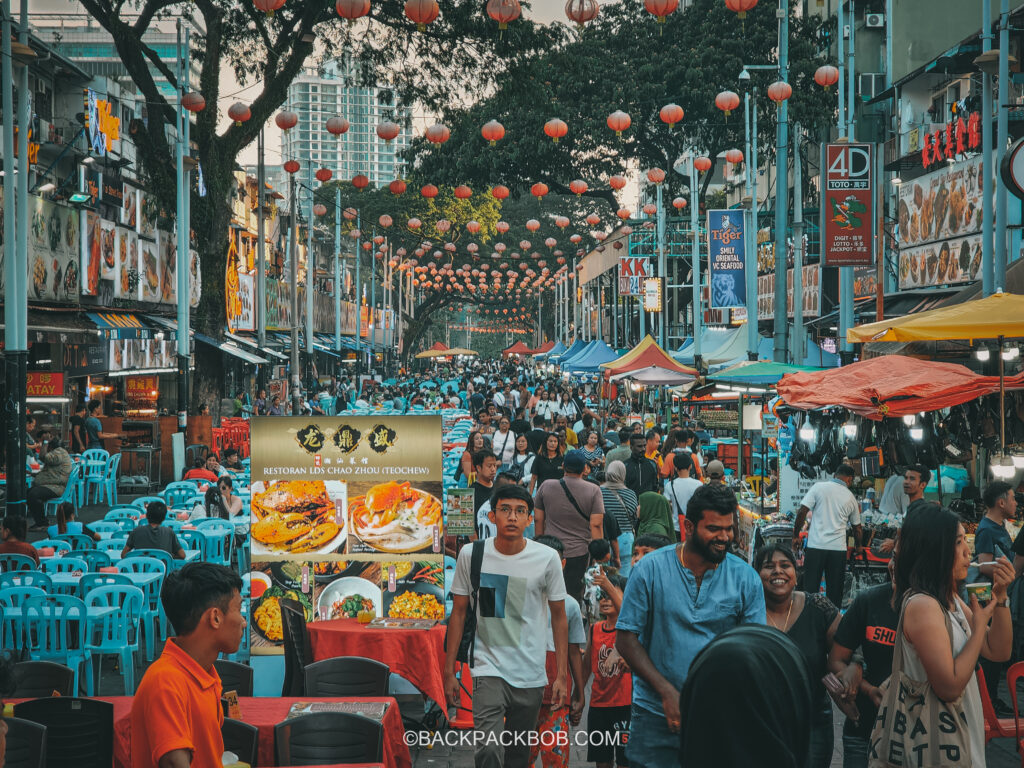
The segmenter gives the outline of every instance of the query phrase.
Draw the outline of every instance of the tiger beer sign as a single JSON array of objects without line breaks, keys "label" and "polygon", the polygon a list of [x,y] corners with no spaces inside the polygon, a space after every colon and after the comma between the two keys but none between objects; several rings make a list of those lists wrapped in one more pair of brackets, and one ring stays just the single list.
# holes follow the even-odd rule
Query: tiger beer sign
[{"label": "tiger beer sign", "polygon": [[653,276],[649,257],[624,256],[619,258],[619,295],[644,296],[645,288],[645,281]]}]

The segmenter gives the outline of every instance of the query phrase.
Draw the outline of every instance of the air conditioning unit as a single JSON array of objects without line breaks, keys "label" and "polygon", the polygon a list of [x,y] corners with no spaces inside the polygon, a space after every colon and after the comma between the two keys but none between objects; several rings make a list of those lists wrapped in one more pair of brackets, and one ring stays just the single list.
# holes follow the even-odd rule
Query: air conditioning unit
[{"label": "air conditioning unit", "polygon": [[886,87],[885,83],[886,79],[884,73],[863,73],[858,76],[858,92],[863,100],[869,101],[883,92]]},{"label": "air conditioning unit", "polygon": [[883,28],[885,25],[885,16],[881,13],[865,13],[865,28]]}]

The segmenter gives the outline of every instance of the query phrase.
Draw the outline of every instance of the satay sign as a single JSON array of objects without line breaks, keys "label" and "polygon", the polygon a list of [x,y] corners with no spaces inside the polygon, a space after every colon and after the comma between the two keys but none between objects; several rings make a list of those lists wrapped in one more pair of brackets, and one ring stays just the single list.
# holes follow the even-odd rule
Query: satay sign
[{"label": "satay sign", "polygon": [[873,146],[869,144],[838,143],[825,145],[825,199],[821,207],[824,223],[823,262],[825,266],[866,266],[874,263],[874,208],[873,201],[875,178],[873,164]]}]

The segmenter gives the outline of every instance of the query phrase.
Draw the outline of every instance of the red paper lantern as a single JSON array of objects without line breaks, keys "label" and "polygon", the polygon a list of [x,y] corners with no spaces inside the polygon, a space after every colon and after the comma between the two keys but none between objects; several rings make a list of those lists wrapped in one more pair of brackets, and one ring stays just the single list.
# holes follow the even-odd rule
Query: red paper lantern
[{"label": "red paper lantern", "polygon": [[378,218],[378,222],[384,229],[388,228],[393,225],[393,220],[391,216],[387,214],[383,214]]},{"label": "red paper lantern", "polygon": [[358,213],[356,209],[351,207],[347,207],[343,212],[343,216],[350,221],[354,220],[358,217]]},{"label": "red paper lantern", "polygon": [[708,157],[703,156],[701,157],[697,157],[694,161],[694,166],[697,171],[702,172],[706,172],[710,170],[712,166],[712,160]]},{"label": "red paper lantern", "polygon": [[556,216],[555,221],[555,225],[561,229],[565,229],[570,223],[569,218],[564,216]]},{"label": "red paper lantern", "polygon": [[643,210],[644,214],[649,216],[653,215],[657,212],[657,208],[656,204],[652,203],[648,203],[643,206]]},{"label": "red paper lantern", "polygon": [[574,234],[570,236],[570,240],[573,244],[577,244],[582,241],[582,236],[578,234]]},{"label": "red paper lantern", "polygon": [[[481,130],[482,137],[489,142],[490,146],[495,146],[497,142],[503,138],[505,134],[505,130],[502,124],[495,120],[491,120],[484,125]],[[518,8],[518,0],[513,0],[516,4]]]},{"label": "red paper lantern", "polygon": [[369,181],[368,177],[362,174],[358,174],[352,178],[352,184],[356,189],[360,191],[364,189],[369,185]]},{"label": "red paper lantern", "polygon": [[327,168],[320,168],[315,172],[315,176],[321,183],[325,183],[332,178],[332,171]]},{"label": "red paper lantern", "polygon": [[287,160],[283,165],[284,170],[289,174],[293,174],[297,172],[300,168],[300,163],[295,160]]},{"label": "red paper lantern", "polygon": [[677,10],[679,4],[679,0],[645,0],[645,7],[647,11],[656,17],[659,24],[664,23],[666,17]]},{"label": "red paper lantern", "polygon": [[348,120],[340,116],[336,116],[329,118],[326,122],[326,127],[329,133],[337,137],[339,137],[348,131],[350,125]]},{"label": "red paper lantern", "polygon": [[615,190],[620,190],[624,188],[627,182],[626,178],[621,175],[614,175],[609,178],[609,185]]},{"label": "red paper lantern", "polygon": [[621,208],[617,210],[616,214],[620,219],[624,220],[628,220],[631,216],[631,211],[627,208]]},{"label": "red paper lantern", "polygon": [[754,8],[757,4],[758,0],[725,0],[725,4],[728,9],[737,13],[740,19],[744,19],[747,12]]},{"label": "red paper lantern", "polygon": [[567,17],[581,27],[587,23],[595,19],[599,13],[599,8],[596,0],[567,0],[565,10]]},{"label": "red paper lantern", "polygon": [[728,90],[719,93],[716,97],[715,102],[716,106],[725,113],[727,118],[731,112],[738,107],[740,100],[738,94]]},{"label": "red paper lantern", "polygon": [[418,31],[423,32],[427,24],[431,23],[438,18],[440,10],[437,0],[406,0],[405,7],[405,15],[416,24]]},{"label": "red paper lantern", "polygon": [[542,182],[538,182],[533,184],[531,188],[531,194],[538,198],[541,198],[548,194],[549,190],[548,186]]},{"label": "red paper lantern", "polygon": [[687,204],[686,199],[681,197],[677,197],[673,199],[672,204],[677,210],[681,210],[685,208]]},{"label": "red paper lantern", "polygon": [[187,110],[193,113],[197,113],[203,110],[206,105],[205,99],[199,92],[191,91],[183,95],[181,105]]},{"label": "red paper lantern", "polygon": [[257,10],[264,12],[269,17],[273,16],[274,12],[284,5],[284,0],[253,0],[253,3]]},{"label": "red paper lantern", "polygon": [[567,124],[559,118],[552,118],[545,123],[544,128],[545,134],[551,138],[555,144],[567,134],[568,128]]},{"label": "red paper lantern", "polygon": [[327,208],[324,204],[320,203],[316,203],[313,208],[315,215],[320,216],[324,216],[327,212]]},{"label": "red paper lantern", "polygon": [[665,178],[665,171],[656,167],[648,170],[647,175],[650,182],[656,184],[661,184]]},{"label": "red paper lantern", "polygon": [[371,4],[370,0],[337,0],[335,7],[338,15],[351,23],[357,19],[365,16],[369,13]]},{"label": "red paper lantern", "polygon": [[495,226],[497,233],[504,234],[508,232],[510,228],[510,226],[507,222],[503,221],[499,221]]},{"label": "red paper lantern", "polygon": [[423,223],[417,218],[413,217],[408,220],[407,223],[408,228],[415,230],[419,229]]},{"label": "red paper lantern", "polygon": [[491,19],[497,22],[499,26],[499,30],[505,30],[509,23],[519,18],[521,14],[521,8],[519,0],[488,0],[486,7],[487,12]]},{"label": "red paper lantern", "polygon": [[725,154],[726,161],[735,165],[743,162],[743,153],[738,149],[729,149]]},{"label": "red paper lantern", "polygon": [[466,223],[466,228],[471,234],[475,234],[479,232],[481,228],[480,223],[474,220],[472,220]]},{"label": "red paper lantern", "polygon": [[554,237],[549,237],[545,239],[545,244],[549,249],[553,248],[557,245],[557,241]]},{"label": "red paper lantern", "polygon": [[[540,227],[540,222],[535,219],[531,219],[526,222],[526,229],[532,232],[536,232]],[[529,244],[522,247],[525,249],[529,248]]]},{"label": "red paper lantern", "polygon": [[447,126],[441,123],[437,123],[427,128],[425,132],[425,138],[432,143],[440,145],[447,141],[450,137],[450,131]]},{"label": "red paper lantern", "polygon": [[421,189],[421,193],[422,197],[429,199],[435,198],[439,192],[438,188],[432,184],[425,184]]},{"label": "red paper lantern", "polygon": [[585,181],[577,179],[571,182],[570,183],[569,187],[572,192],[578,196],[584,194],[588,189],[588,185]]},{"label": "red paper lantern", "polygon": [[660,110],[659,114],[662,121],[670,126],[670,130],[675,127],[673,126],[684,118],[684,110],[678,105],[673,103],[663,106]]},{"label": "red paper lantern", "polygon": [[443,234],[449,231],[451,227],[451,222],[445,219],[441,219],[436,222],[435,227],[439,233]]},{"label": "red paper lantern", "polygon": [[829,91],[830,87],[838,82],[839,72],[835,66],[829,65],[822,65],[815,71],[814,78],[816,83],[827,91]]},{"label": "red paper lantern", "polygon": [[508,198],[510,193],[509,189],[503,185],[497,185],[492,188],[491,193],[494,198],[498,200],[504,200]]},{"label": "red paper lantern", "polygon": [[389,187],[390,192],[395,195],[401,195],[407,190],[407,183],[400,179],[396,179],[390,182]]},{"label": "red paper lantern", "polygon": [[236,126],[240,126],[251,118],[251,112],[249,107],[245,104],[241,102],[236,102],[229,108],[228,113],[229,118],[233,120]]},{"label": "red paper lantern", "polygon": [[472,192],[471,188],[466,185],[458,185],[454,190],[454,196],[459,199],[467,199],[472,196]]},{"label": "red paper lantern", "polygon": [[767,90],[767,94],[771,100],[780,106],[784,102],[790,98],[792,94],[792,86],[788,83],[780,80],[775,82],[768,86]]},{"label": "red paper lantern", "polygon": [[380,123],[376,128],[376,132],[379,137],[387,143],[389,143],[397,137],[400,132],[400,127],[395,123],[387,120]]},{"label": "red paper lantern", "polygon": [[586,218],[586,222],[591,226],[597,226],[600,222],[600,216],[595,213],[590,213]]},{"label": "red paper lantern", "polygon": [[617,110],[609,115],[607,119],[607,124],[610,129],[616,132],[616,135],[621,138],[623,132],[629,129],[631,125],[631,117],[626,113],[620,110]]},{"label": "red paper lantern", "polygon": [[275,117],[275,124],[282,130],[286,132],[297,124],[298,120],[298,116],[296,113],[289,111],[281,111]]}]

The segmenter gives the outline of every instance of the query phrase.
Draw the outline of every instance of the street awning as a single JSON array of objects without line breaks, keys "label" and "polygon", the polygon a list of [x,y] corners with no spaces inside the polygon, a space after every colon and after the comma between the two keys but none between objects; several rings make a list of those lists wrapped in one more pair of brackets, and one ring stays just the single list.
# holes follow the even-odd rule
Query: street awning
[{"label": "street awning", "polygon": [[1024,337],[1024,295],[997,293],[989,297],[893,319],[854,327],[847,331],[847,340],[854,343],[885,341],[928,341],[994,339],[1000,337],[1013,338]]},{"label": "street awning", "polygon": [[153,326],[143,322],[141,318],[132,313],[110,312],[88,312],[88,317],[96,326],[105,339],[146,339],[153,338],[157,331]]},{"label": "street awning", "polygon": [[[63,342],[93,344],[101,343],[103,332],[98,329],[95,324],[81,314],[77,307],[73,309],[55,308],[40,308],[28,307],[27,312],[27,339],[30,343]],[[0,333],[7,331],[1,314],[0,315]]]},{"label": "street awning", "polygon": [[199,333],[195,333],[195,339],[202,342],[215,347],[227,354],[235,357],[251,364],[269,364],[270,360],[252,353],[243,349],[235,343],[230,341],[226,342],[219,342],[213,338]]},{"label": "street awning", "polygon": [[744,361],[708,376],[707,380],[719,383],[731,383],[755,386],[768,386],[776,384],[785,374],[821,370],[815,367],[763,361]]},{"label": "street awning", "polygon": [[651,367],[666,369],[675,373],[691,376],[695,376],[698,372],[693,368],[682,365],[667,354],[649,334],[638,345],[618,359],[611,362],[601,364],[601,368],[606,371],[610,376]]},{"label": "street awning", "polygon": [[617,374],[610,377],[614,381],[626,379],[642,384],[652,386],[675,386],[695,382],[695,376],[654,365]]},{"label": "street awning", "polygon": [[268,347],[259,348],[257,340],[229,332],[224,335],[228,339],[243,347],[249,347],[255,350],[260,354],[267,357],[273,357],[283,361],[287,361],[288,357],[275,350]]}]

